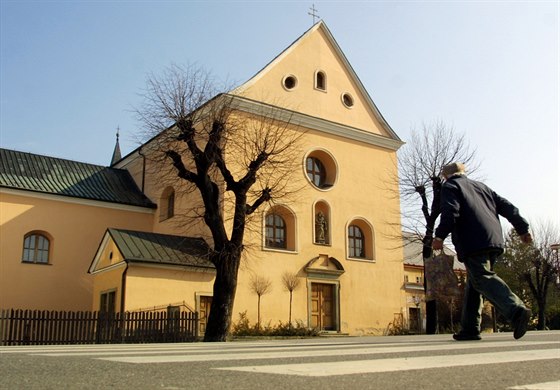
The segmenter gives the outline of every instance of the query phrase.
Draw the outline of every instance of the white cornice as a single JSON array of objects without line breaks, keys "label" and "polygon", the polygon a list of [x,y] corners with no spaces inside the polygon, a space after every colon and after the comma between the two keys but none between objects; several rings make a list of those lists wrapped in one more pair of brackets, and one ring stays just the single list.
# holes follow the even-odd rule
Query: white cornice
[{"label": "white cornice", "polygon": [[127,263],[125,261],[121,261],[121,262],[102,268],[94,270],[91,269],[87,272],[93,275],[102,273],[110,271],[121,268],[125,268]]},{"label": "white cornice", "polygon": [[386,137],[360,129],[340,124],[286,109],[241,97],[237,96],[233,99],[232,108],[233,108],[256,115],[270,115],[279,120],[309,129],[336,136],[396,151],[405,143],[400,140]]},{"label": "white cornice", "polygon": [[0,187],[0,194],[5,194],[53,201],[65,203],[68,203],[101,208],[105,208],[131,212],[151,214],[154,213],[154,209],[137,206],[128,205],[109,202],[99,201],[65,196],[19,189]]}]

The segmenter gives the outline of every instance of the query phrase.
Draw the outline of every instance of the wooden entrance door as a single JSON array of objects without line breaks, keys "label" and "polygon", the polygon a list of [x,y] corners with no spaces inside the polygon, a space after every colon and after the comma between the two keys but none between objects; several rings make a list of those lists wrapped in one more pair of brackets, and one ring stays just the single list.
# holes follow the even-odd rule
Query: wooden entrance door
[{"label": "wooden entrance door", "polygon": [[200,296],[199,320],[199,336],[204,336],[208,319],[209,314],[212,301],[212,296]]},{"label": "wooden entrance door", "polygon": [[414,332],[416,333],[420,333],[420,325],[419,327],[420,321],[420,312],[419,308],[414,308],[410,307],[409,310],[409,329]]},{"label": "wooden entrance door", "polygon": [[329,284],[311,283],[312,290],[311,299],[311,326],[323,330],[336,330],[335,323],[335,300],[334,289],[335,285]]}]

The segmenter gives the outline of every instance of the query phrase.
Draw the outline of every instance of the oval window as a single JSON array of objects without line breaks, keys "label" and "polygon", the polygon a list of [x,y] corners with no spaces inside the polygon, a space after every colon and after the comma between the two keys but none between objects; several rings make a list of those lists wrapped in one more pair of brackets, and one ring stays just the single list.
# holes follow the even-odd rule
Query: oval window
[{"label": "oval window", "polygon": [[349,108],[351,108],[354,104],[354,100],[352,96],[348,93],[344,93],[342,96],[342,100],[344,105]]},{"label": "oval window", "polygon": [[287,75],[283,80],[283,85],[286,90],[290,90],[294,89],[297,85],[297,79],[296,77],[292,75]]},{"label": "oval window", "polygon": [[337,176],[337,165],[332,155],[324,150],[314,150],[307,155],[305,159],[305,173],[310,183],[315,187],[322,190],[326,190],[330,188],[335,184]]}]

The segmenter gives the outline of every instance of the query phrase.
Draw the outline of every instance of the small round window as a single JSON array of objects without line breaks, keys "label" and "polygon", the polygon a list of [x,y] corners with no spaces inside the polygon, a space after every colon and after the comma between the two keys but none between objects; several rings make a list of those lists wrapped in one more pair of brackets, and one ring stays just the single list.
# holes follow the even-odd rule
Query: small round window
[{"label": "small round window", "polygon": [[297,79],[296,77],[292,75],[285,76],[282,82],[283,86],[286,90],[290,90],[294,89],[297,85]]},{"label": "small round window", "polygon": [[305,159],[305,174],[310,183],[315,187],[322,190],[326,190],[332,187],[335,183],[337,176],[337,166],[333,157],[327,152],[323,150],[314,150],[307,155]]},{"label": "small round window", "polygon": [[348,93],[344,93],[342,96],[342,101],[345,106],[349,108],[353,107],[354,103],[354,98]]}]

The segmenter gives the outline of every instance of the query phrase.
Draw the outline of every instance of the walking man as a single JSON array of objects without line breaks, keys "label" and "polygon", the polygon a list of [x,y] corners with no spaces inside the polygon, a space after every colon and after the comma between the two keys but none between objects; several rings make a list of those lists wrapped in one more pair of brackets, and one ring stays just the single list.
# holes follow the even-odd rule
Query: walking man
[{"label": "walking man", "polygon": [[493,265],[503,253],[504,241],[499,216],[503,216],[511,223],[523,242],[527,244],[532,242],[527,221],[519,214],[519,210],[507,200],[501,197],[484,184],[467,178],[464,163],[452,163],[443,167],[441,174],[444,180],[441,192],[441,215],[439,225],[436,229],[432,246],[434,250],[442,250],[444,240],[450,233],[458,256],[458,260],[464,263],[467,271],[467,282],[461,319],[461,330],[453,335],[454,339],[460,341],[481,339],[480,332],[482,305],[482,296],[488,299],[493,305],[513,326],[515,339],[521,338],[526,332],[531,312],[500,277],[493,270]]}]

